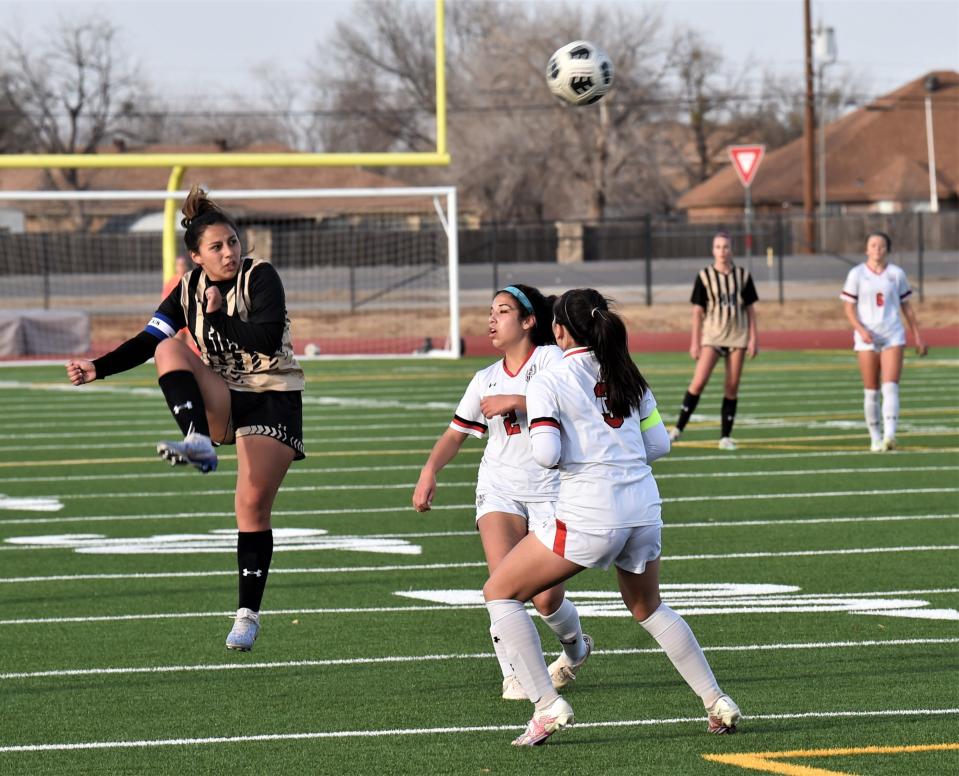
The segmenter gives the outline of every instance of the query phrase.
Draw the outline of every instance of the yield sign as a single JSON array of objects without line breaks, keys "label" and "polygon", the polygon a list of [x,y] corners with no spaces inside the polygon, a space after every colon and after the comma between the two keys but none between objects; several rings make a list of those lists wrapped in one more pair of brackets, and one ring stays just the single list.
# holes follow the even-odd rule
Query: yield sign
[{"label": "yield sign", "polygon": [[765,149],[764,145],[729,146],[729,153],[735,170],[743,186],[747,188],[751,185],[763,157]]}]

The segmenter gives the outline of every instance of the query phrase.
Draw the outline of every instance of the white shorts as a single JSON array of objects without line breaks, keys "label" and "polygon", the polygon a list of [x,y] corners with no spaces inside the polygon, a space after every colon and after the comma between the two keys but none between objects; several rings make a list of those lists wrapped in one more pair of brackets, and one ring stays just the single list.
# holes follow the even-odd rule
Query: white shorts
[{"label": "white shorts", "polygon": [[560,518],[531,523],[531,529],[539,540],[556,554],[582,567],[607,569],[612,564],[625,571],[637,574],[643,574],[647,563],[657,559],[661,553],[661,524],[647,525],[610,529],[585,530],[572,526],[567,526]]},{"label": "white shorts", "polygon": [[494,512],[500,512],[519,516],[525,518],[528,528],[531,524],[543,520],[552,519],[555,515],[556,501],[538,501],[534,502],[517,500],[504,495],[493,493],[477,493],[476,498],[476,522],[484,515]]},{"label": "white shorts", "polygon": [[867,343],[863,341],[858,331],[854,331],[854,352],[866,351],[881,352],[886,349],[893,347],[905,347],[905,330],[901,328],[898,330],[884,335],[874,332],[870,332],[872,343]]}]

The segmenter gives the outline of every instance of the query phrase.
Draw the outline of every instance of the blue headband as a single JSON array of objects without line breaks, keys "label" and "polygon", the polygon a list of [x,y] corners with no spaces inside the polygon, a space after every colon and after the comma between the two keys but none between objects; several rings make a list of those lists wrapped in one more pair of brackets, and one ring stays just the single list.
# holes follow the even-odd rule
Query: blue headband
[{"label": "blue headband", "polygon": [[528,315],[533,315],[535,312],[533,307],[525,293],[515,286],[507,286],[502,291],[514,296],[521,305],[527,312]]}]

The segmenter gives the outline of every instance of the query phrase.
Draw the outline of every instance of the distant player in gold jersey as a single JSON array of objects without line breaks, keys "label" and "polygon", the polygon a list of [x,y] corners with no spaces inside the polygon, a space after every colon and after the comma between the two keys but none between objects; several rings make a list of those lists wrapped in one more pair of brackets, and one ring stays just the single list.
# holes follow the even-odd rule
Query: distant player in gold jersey
[{"label": "distant player in gold jersey", "polygon": [[736,445],[731,435],[737,407],[738,389],[746,355],[754,359],[759,350],[756,308],[758,297],[752,278],[747,270],[733,264],[730,235],[724,231],[714,235],[712,248],[714,264],[698,272],[691,298],[693,307],[690,355],[697,363],[694,375],[685,394],[677,423],[670,431],[671,442],[679,438],[694,411],[716,365],[721,357],[725,359],[725,380],[721,417],[720,450],[736,450]]},{"label": "distant player in gold jersey", "polygon": [[[161,390],[185,439],[157,444],[158,453],[172,463],[192,465],[205,474],[217,467],[216,444],[236,444],[238,467],[235,502],[238,536],[239,609],[226,648],[249,652],[259,632],[259,610],[273,551],[271,511],[278,490],[292,461],[303,458],[302,405],[303,373],[293,356],[284,290],[278,274],[269,262],[243,257],[236,222],[195,186],[183,206],[186,248],[197,267],[182,276],[141,333],[96,360],[72,359],[66,366],[68,378],[77,386],[134,368],[154,357]],[[200,352],[199,357],[175,334],[186,326]]]}]

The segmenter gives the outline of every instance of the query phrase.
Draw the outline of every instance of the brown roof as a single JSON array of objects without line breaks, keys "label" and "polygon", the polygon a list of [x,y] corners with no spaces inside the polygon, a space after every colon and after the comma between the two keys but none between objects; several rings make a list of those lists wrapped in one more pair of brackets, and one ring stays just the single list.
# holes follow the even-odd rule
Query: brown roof
[{"label": "brown roof", "polygon": [[[180,189],[187,190],[194,182],[209,190],[240,189],[354,188],[405,187],[409,184],[373,171],[355,167],[309,167],[259,168],[237,167],[209,168],[186,168]],[[237,216],[245,212],[303,214],[312,217],[329,212],[362,212],[419,213],[433,206],[423,198],[383,198],[373,197],[323,200],[232,200],[223,204]],[[166,189],[171,170],[163,168],[99,168],[79,170],[83,190],[139,190],[162,191]],[[39,169],[0,169],[0,201],[4,190],[42,191],[52,189],[45,170]],[[182,146],[156,145],[127,150],[139,153],[218,153],[222,150],[214,144]],[[241,149],[230,149],[252,153],[289,153],[289,148],[276,144],[260,144]],[[113,211],[140,210],[144,203],[132,203],[127,207],[118,204]],[[103,153],[116,153],[117,148],[103,148]],[[162,210],[162,201],[155,200],[156,209]],[[23,203],[23,210],[33,210],[25,205],[37,203]]]},{"label": "brown roof", "polygon": [[[921,201],[929,198],[929,179],[927,155],[924,82],[926,75],[825,126],[827,196],[830,202],[869,203],[883,200],[904,201]],[[937,71],[929,74],[938,78],[939,88],[931,94],[932,104],[937,192],[939,198],[959,197],[959,72]],[[803,139],[799,138],[765,155],[751,188],[753,204],[778,207],[784,203],[803,203]],[[728,166],[679,198],[678,207],[689,210],[720,206],[742,206],[743,189],[732,167]]]}]

